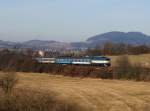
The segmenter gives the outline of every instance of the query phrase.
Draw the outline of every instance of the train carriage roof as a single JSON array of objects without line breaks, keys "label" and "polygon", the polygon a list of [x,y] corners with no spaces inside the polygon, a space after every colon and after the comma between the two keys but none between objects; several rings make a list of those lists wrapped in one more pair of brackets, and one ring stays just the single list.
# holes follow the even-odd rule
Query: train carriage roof
[{"label": "train carriage roof", "polygon": [[110,59],[108,57],[102,56],[87,56],[83,57],[58,57],[55,59],[92,59],[97,60]]}]

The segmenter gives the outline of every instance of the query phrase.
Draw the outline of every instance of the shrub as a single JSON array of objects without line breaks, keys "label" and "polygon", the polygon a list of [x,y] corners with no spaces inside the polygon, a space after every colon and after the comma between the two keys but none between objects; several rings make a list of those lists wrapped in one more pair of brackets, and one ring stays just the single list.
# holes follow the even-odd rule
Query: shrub
[{"label": "shrub", "polygon": [[[83,108],[76,103],[69,101],[59,100],[54,93],[46,93],[33,90],[27,89],[21,89],[15,88],[15,91],[14,89],[15,85],[16,85],[18,80],[16,74],[17,73],[11,72],[0,73],[0,85],[2,90],[0,90],[0,111],[85,111],[84,108]],[[12,91],[13,89],[13,93]]]},{"label": "shrub", "polygon": [[125,56],[121,56],[121,57],[117,59],[116,64],[117,62],[117,65],[115,69],[115,77],[113,78],[119,78],[117,79],[123,78],[127,78],[127,75],[131,75],[129,74],[130,72],[131,64],[128,58],[128,56],[124,55]]},{"label": "shrub", "polygon": [[4,92],[6,94],[11,93],[16,84],[17,84],[18,80],[15,72],[9,72],[1,74],[0,79],[0,86]]},{"label": "shrub", "polygon": [[99,72],[98,78],[99,77],[103,79],[113,79],[113,72],[111,68],[102,68]]},{"label": "shrub", "polygon": [[118,58],[117,62],[117,66],[114,68],[114,78],[117,79],[130,79],[140,81],[149,81],[150,79],[150,69],[148,68],[143,67],[141,64],[131,64],[128,58],[128,56],[120,56],[122,57]]},{"label": "shrub", "polygon": [[0,111],[85,111],[84,108],[80,106],[76,103],[69,101],[61,100],[57,99],[56,95],[53,93],[46,93],[35,91],[28,89],[16,89],[12,95],[8,97],[9,96],[2,95],[2,93],[0,93]]}]

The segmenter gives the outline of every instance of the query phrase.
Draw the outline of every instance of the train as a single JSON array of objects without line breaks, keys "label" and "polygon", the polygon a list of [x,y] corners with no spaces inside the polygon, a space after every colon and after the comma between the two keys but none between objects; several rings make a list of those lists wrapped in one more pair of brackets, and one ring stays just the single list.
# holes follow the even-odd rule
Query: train
[{"label": "train", "polygon": [[38,63],[56,64],[67,65],[81,65],[96,66],[107,67],[111,66],[111,59],[107,57],[103,56],[87,56],[83,57],[60,57],[52,58],[48,58],[40,57],[35,59],[39,62]]}]

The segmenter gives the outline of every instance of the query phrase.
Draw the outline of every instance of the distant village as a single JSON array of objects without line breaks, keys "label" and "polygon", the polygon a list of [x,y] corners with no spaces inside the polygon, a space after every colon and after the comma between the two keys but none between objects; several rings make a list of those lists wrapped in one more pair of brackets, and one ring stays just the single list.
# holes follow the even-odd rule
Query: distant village
[{"label": "distant village", "polygon": [[50,57],[65,56],[76,56],[83,55],[85,54],[87,49],[65,49],[59,50],[48,48],[38,49],[24,48],[19,48],[21,49],[17,48],[0,48],[0,52],[11,51],[9,52],[21,53],[25,55],[32,55],[34,57]]}]

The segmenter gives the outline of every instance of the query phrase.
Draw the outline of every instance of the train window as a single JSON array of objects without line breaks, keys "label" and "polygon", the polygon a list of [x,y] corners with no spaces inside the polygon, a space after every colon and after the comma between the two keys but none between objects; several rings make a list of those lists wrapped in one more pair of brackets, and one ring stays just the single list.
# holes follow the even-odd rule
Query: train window
[{"label": "train window", "polygon": [[108,60],[110,60],[110,58],[105,59]]},{"label": "train window", "polygon": [[85,62],[88,62],[88,59],[85,59]]},{"label": "train window", "polygon": [[72,59],[72,62],[74,62],[74,59]]}]

